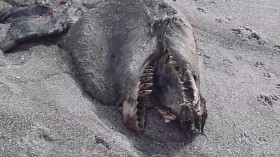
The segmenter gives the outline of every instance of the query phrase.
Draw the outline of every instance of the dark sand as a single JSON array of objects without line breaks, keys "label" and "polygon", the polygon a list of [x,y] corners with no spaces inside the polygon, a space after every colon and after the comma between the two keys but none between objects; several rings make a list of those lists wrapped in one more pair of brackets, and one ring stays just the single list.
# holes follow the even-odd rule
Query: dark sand
[{"label": "dark sand", "polygon": [[[167,156],[280,156],[280,29],[280,0],[274,0],[178,0],[169,2],[181,10],[188,18],[192,24],[197,35],[199,47],[204,54],[204,64],[205,62],[203,93],[208,105],[209,115],[205,130],[207,137],[200,136],[191,141],[180,131],[175,123],[165,123],[153,109],[149,110],[145,134],[136,135],[126,128],[121,121],[121,117],[114,106],[106,106],[90,98],[83,90],[75,77],[69,54],[47,41],[33,42],[21,46],[12,53],[6,54],[0,53],[0,156],[6,157],[11,156],[58,156],[152,156],[156,157]],[[0,24],[0,38],[3,38],[8,26]],[[0,9],[9,5],[0,0]]]}]

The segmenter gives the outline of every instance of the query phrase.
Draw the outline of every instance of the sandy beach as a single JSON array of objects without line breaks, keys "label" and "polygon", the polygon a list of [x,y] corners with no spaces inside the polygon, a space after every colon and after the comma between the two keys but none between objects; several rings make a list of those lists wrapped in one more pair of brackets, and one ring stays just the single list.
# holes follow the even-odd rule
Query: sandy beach
[{"label": "sandy beach", "polygon": [[[115,106],[104,105],[93,99],[84,91],[76,77],[76,73],[71,62],[70,54],[49,41],[30,42],[20,46],[11,53],[3,53],[0,49],[0,156],[6,157],[15,156],[30,157],[37,156],[44,157],[63,156],[67,157],[86,156],[150,156],[154,157],[181,156],[276,156],[280,156],[280,32],[280,0],[180,0],[167,0],[170,4],[185,14],[194,29],[199,47],[204,56],[204,72],[202,91],[206,100],[209,114],[205,128],[206,136],[200,135],[192,141],[188,140],[176,123],[165,123],[154,109],[148,110],[146,129],[143,134],[137,135],[124,126],[121,117]],[[4,38],[9,25],[0,24],[0,41]],[[11,5],[0,0],[0,10]],[[23,4],[23,0],[17,0]],[[82,0],[86,3],[90,1]]]}]

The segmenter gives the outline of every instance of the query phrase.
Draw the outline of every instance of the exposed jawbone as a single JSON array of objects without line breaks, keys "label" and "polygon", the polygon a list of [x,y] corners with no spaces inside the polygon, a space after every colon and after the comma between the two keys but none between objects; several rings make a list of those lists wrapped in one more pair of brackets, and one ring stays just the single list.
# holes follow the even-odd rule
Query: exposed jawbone
[{"label": "exposed jawbone", "polygon": [[124,123],[130,128],[137,132],[143,132],[145,123],[145,112],[147,97],[153,92],[160,106],[168,108],[173,112],[180,123],[182,129],[194,132],[198,130],[203,134],[203,130],[207,116],[207,112],[205,102],[201,95],[200,88],[200,80],[198,70],[199,65],[197,60],[198,58],[193,37],[193,33],[190,26],[187,22],[181,19],[173,18],[158,22],[162,25],[164,33],[159,31],[158,42],[159,48],[150,56],[148,64],[143,67],[138,82],[131,92],[131,93],[123,103],[123,113]]}]

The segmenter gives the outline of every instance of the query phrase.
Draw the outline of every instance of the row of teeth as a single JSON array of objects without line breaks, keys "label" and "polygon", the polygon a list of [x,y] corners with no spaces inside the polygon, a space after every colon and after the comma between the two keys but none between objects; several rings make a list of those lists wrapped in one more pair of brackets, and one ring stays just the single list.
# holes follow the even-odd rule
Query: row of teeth
[{"label": "row of teeth", "polygon": [[[192,103],[197,104],[198,98],[197,96],[196,98],[197,92],[197,88],[195,86],[193,78],[183,78],[184,74],[180,74],[182,75],[178,76],[178,81],[181,85],[182,91],[183,101],[184,103],[182,104],[190,104]],[[175,70],[179,71],[178,70],[178,65],[174,58],[170,53],[168,56],[168,62],[170,65],[174,65]],[[195,109],[197,113],[200,113],[201,107],[199,105],[195,105]],[[187,98],[187,96],[191,97],[190,94],[192,94],[193,98],[193,102],[190,102]],[[188,74],[184,76],[188,76],[191,75],[189,70],[185,69],[183,69],[183,72],[187,72]],[[187,92],[190,91],[193,90],[192,93]]]},{"label": "row of teeth", "polygon": [[[187,99],[188,98],[186,97],[193,93],[189,93],[190,89],[192,89],[193,91],[191,79],[190,78],[186,78],[183,76],[189,76],[190,74],[191,73],[186,69],[183,69],[182,73],[186,72],[189,73],[189,74],[186,75],[182,74],[178,75],[178,81],[181,85],[179,86],[181,86],[183,101],[183,105],[191,105],[191,102]],[[173,56],[170,54],[168,54],[168,60],[167,60],[169,64],[174,66],[174,69],[178,72],[179,68],[178,70],[178,65],[176,61],[175,61]],[[194,124],[191,124],[190,126],[191,128],[189,129],[194,130]],[[194,90],[193,92],[195,92]]]},{"label": "row of teeth", "polygon": [[138,124],[137,124],[140,129],[142,129],[144,128],[145,118],[146,102],[145,99],[151,92],[152,94],[153,85],[154,67],[152,66],[146,66],[146,67],[143,72],[143,73],[140,78],[140,82],[138,94],[137,101],[137,112],[136,112]]},{"label": "row of teeth", "polygon": [[[178,81],[181,85],[182,89],[182,93],[183,99],[184,104],[188,104],[189,103],[186,96],[187,96],[188,92],[188,91],[190,87],[188,84],[189,84],[189,82],[187,79],[186,81],[184,77],[183,79],[183,74],[180,76],[178,76]],[[169,53],[168,55],[167,62],[168,60],[168,64],[173,65],[176,71],[180,70],[178,68],[178,63],[175,61],[173,56]]]}]

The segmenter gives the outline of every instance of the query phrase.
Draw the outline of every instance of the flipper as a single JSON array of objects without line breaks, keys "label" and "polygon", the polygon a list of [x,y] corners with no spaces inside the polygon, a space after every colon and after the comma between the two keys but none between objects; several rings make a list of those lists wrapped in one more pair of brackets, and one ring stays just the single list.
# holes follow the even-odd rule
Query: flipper
[{"label": "flipper", "polygon": [[29,40],[34,39],[50,36],[59,35],[66,31],[69,27],[67,20],[62,18],[57,18],[54,14],[53,10],[49,6],[37,5],[32,5],[30,6],[14,7],[10,9],[5,9],[0,12],[0,23],[10,23],[11,27],[8,31],[4,40],[0,42],[0,47],[3,52],[7,52],[11,50],[19,44]]}]

